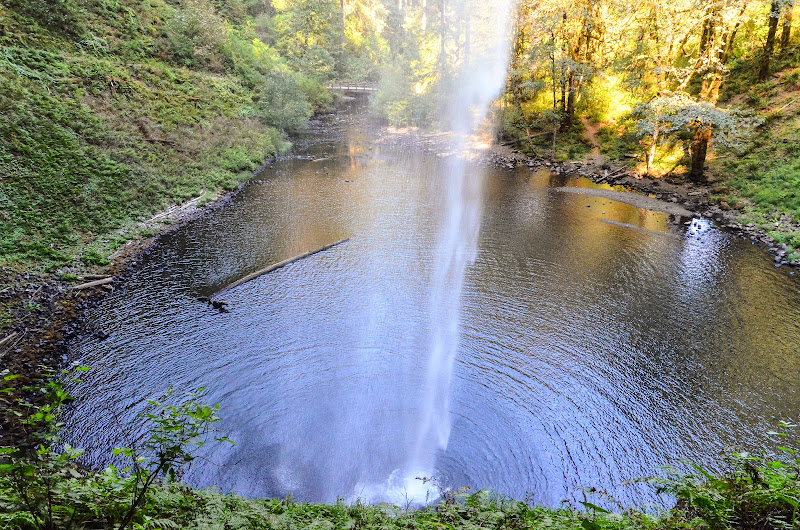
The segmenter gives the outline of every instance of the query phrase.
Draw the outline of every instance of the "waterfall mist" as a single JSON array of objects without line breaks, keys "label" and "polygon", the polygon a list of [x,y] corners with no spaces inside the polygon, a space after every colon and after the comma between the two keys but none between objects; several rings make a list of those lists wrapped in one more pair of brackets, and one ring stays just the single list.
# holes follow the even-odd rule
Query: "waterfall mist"
[{"label": "waterfall mist", "polygon": [[[385,488],[372,488],[361,486],[360,494],[370,500],[419,503],[432,501],[439,495],[437,482],[422,479],[436,479],[436,460],[439,453],[447,449],[451,428],[450,406],[451,378],[459,342],[461,296],[467,267],[474,261],[481,222],[483,175],[479,172],[467,170],[467,155],[479,127],[484,123],[490,106],[505,85],[509,51],[509,26],[513,0],[496,0],[489,2],[467,0],[450,6],[456,13],[453,18],[463,22],[464,36],[462,53],[455,65],[443,65],[440,75],[444,78],[448,69],[454,74],[451,81],[445,84],[440,106],[442,123],[447,125],[451,136],[450,156],[443,176],[444,202],[430,284],[429,353],[418,410],[419,416],[415,424],[414,441],[407,455],[405,466],[392,474]],[[447,56],[443,49],[441,57]]]}]

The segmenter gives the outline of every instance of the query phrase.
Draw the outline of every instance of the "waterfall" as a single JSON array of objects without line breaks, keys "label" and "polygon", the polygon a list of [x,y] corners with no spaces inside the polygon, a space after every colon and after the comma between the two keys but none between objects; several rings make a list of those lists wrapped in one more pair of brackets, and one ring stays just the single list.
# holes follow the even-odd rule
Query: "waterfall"
[{"label": "waterfall", "polygon": [[366,493],[376,499],[417,503],[430,502],[438,496],[438,489],[420,478],[436,478],[436,455],[447,448],[451,430],[450,403],[451,379],[459,342],[461,295],[467,268],[475,259],[482,209],[482,174],[473,170],[468,176],[466,156],[471,138],[485,119],[490,106],[505,85],[509,50],[509,32],[512,0],[466,0],[450,7],[458,11],[453,18],[467,21],[464,51],[448,94],[448,102],[442,106],[443,120],[452,132],[452,147],[443,184],[444,194],[444,209],[435,252],[431,282],[430,311],[430,346],[416,425],[415,440],[407,456],[405,467],[394,472],[380,492]]}]

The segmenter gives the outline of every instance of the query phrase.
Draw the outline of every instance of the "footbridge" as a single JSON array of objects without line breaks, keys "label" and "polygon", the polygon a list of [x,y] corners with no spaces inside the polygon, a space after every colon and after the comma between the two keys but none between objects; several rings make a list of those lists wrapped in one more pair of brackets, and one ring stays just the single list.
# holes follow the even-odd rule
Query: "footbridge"
[{"label": "footbridge", "polygon": [[364,92],[368,93],[377,91],[377,82],[357,81],[346,81],[338,80],[336,81],[332,81],[325,87],[329,90],[332,90],[346,92]]}]

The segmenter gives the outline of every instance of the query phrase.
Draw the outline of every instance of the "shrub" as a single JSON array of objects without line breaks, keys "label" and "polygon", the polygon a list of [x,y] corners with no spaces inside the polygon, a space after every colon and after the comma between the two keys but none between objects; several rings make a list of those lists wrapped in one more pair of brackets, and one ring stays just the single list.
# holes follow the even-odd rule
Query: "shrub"
[{"label": "shrub", "polygon": [[[151,508],[145,501],[163,481],[172,482],[180,470],[194,459],[193,450],[203,445],[213,423],[218,421],[218,406],[211,407],[198,401],[202,391],[190,393],[185,400],[174,405],[150,400],[150,410],[138,417],[151,425],[150,434],[141,446],[116,449],[112,452],[130,464],[122,468],[111,466],[100,472],[90,472],[76,463],[82,452],[61,441],[60,434],[63,424],[59,419],[61,407],[71,399],[53,373],[46,373],[37,386],[1,389],[8,398],[0,400],[19,415],[27,437],[18,447],[0,447],[0,527],[11,528],[62,529],[92,527],[112,527],[125,528],[132,523],[142,524],[153,519],[146,512]],[[44,392],[44,403],[39,405],[31,404],[24,396]],[[15,375],[5,375],[5,383],[16,379]],[[164,399],[171,400],[169,392]]]},{"label": "shrub", "polygon": [[282,69],[275,69],[266,76],[264,87],[258,102],[258,116],[271,125],[281,130],[288,131],[296,130],[303,126],[313,114],[312,106],[306,98],[294,76],[289,71]]}]

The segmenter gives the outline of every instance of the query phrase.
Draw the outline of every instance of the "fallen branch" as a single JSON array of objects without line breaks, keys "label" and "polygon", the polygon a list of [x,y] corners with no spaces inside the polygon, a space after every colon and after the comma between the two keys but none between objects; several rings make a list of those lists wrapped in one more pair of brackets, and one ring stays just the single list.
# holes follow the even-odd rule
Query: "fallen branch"
[{"label": "fallen branch", "polygon": [[1,348],[5,345],[10,342],[15,338],[17,337],[18,333],[16,332],[12,332],[12,333],[8,335],[2,339],[0,339],[0,348]]},{"label": "fallen branch", "polygon": [[628,168],[624,166],[614,171],[605,177],[605,178],[609,178],[614,177],[620,174],[623,174],[627,172]]},{"label": "fallen branch", "polygon": [[112,283],[114,280],[113,276],[85,283],[74,287],[73,290],[80,290],[87,289],[108,284]]},{"label": "fallen branch", "polygon": [[342,243],[349,241],[350,237],[322,247],[279,262],[247,275],[240,279],[218,290],[213,296],[215,296],[221,292],[229,290],[239,286],[256,278],[274,271],[285,266],[310,256],[329,249]]},{"label": "fallen branch", "polygon": [[82,275],[81,279],[93,281],[94,280],[99,280],[108,278],[111,276],[104,274],[84,274],[86,275]]},{"label": "fallen branch", "polygon": [[788,103],[774,112],[780,112],[787,108],[788,107],[796,101],[798,100],[796,99],[794,99]]}]

